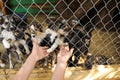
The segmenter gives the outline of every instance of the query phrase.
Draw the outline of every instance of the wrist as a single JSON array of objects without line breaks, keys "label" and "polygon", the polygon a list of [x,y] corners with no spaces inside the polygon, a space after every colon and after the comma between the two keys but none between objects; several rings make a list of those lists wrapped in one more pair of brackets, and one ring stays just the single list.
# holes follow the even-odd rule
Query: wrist
[{"label": "wrist", "polygon": [[35,57],[37,56],[33,53],[32,54],[31,52],[30,57],[32,57],[32,58],[35,63],[39,60]]},{"label": "wrist", "polygon": [[57,62],[57,65],[63,67],[67,67],[67,63],[65,62]]}]

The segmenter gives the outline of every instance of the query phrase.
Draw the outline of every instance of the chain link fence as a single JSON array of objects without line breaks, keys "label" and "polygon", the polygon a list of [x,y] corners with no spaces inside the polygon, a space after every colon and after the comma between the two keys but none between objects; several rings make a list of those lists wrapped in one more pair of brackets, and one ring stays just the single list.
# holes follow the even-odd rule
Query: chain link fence
[{"label": "chain link fence", "polygon": [[[15,20],[18,19],[15,23],[14,26],[16,26],[18,30],[22,30],[24,33],[28,32],[31,36],[31,34],[28,30],[29,27],[35,22],[37,22],[34,24],[39,24],[39,27],[36,29],[42,29],[43,33],[50,25],[52,23],[56,26],[58,26],[57,23],[60,20],[62,24],[63,19],[65,21],[65,25],[71,26],[69,32],[71,36],[69,37],[68,35],[67,40],[70,44],[71,42],[71,46],[75,48],[73,55],[70,59],[67,66],[72,67],[81,66],[87,68],[87,69],[91,69],[93,64],[106,64],[104,65],[119,64],[120,62],[120,1],[118,0],[0,0],[0,15],[3,16],[10,15],[9,19],[10,18],[14,17]],[[1,55],[7,51],[4,48],[2,42],[2,38],[1,40],[1,46],[0,50]],[[9,60],[6,59],[9,57],[4,56],[5,59],[7,63],[7,67],[5,68],[9,68]],[[28,55],[24,54],[24,58],[26,59]],[[0,28],[2,26],[2,22],[0,20],[1,25]],[[15,64],[17,64],[15,60],[13,60]],[[18,66],[14,68],[20,68],[20,66]],[[75,25],[71,24],[75,22]],[[12,54],[14,57],[16,56]],[[42,33],[41,31],[38,32]],[[22,36],[23,35],[19,36],[22,37]],[[1,31],[2,33],[2,28]]]}]

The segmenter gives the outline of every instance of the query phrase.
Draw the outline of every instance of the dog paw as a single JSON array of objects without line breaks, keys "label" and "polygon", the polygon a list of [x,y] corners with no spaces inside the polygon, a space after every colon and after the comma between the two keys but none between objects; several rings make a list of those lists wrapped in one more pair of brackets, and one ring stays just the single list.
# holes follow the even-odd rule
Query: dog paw
[{"label": "dog paw", "polygon": [[49,49],[48,48],[47,53],[50,53],[54,50]]},{"label": "dog paw", "polygon": [[9,68],[12,69],[14,68],[13,65],[10,65]]},{"label": "dog paw", "polygon": [[28,51],[26,51],[27,54],[31,54],[30,53],[29,49]]}]

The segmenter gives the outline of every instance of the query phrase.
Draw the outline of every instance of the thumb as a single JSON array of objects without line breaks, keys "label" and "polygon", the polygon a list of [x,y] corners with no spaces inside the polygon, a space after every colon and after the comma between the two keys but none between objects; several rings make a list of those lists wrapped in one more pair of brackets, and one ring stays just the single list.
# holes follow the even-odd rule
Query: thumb
[{"label": "thumb", "polygon": [[35,37],[33,40],[33,45],[37,45],[38,43],[38,39]]},{"label": "thumb", "polygon": [[70,49],[70,51],[71,55],[72,55],[74,48]]}]

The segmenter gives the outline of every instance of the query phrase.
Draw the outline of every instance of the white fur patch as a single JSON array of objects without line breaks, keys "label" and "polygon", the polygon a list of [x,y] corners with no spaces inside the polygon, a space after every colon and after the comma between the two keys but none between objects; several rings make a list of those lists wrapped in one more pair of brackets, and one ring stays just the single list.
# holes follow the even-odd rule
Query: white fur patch
[{"label": "white fur patch", "polygon": [[55,38],[58,34],[54,31],[50,29],[46,29],[45,34],[48,35],[46,34],[51,34],[50,39],[51,37],[51,42],[53,42]]},{"label": "white fur patch", "polygon": [[9,25],[2,24],[2,27],[6,29],[8,26]]},{"label": "white fur patch", "polygon": [[2,42],[4,47],[6,48],[10,48],[10,45],[5,38],[4,40],[3,38]]},{"label": "white fur patch", "polygon": [[0,64],[0,67],[3,68],[5,67],[5,64],[1,63],[3,64]]},{"label": "white fur patch", "polygon": [[30,28],[31,30],[35,30],[34,25],[31,25]]},{"label": "white fur patch", "polygon": [[5,30],[3,30],[1,34],[3,37],[3,38],[7,39],[5,40],[12,39],[14,42],[16,40],[14,35],[13,32]]}]

